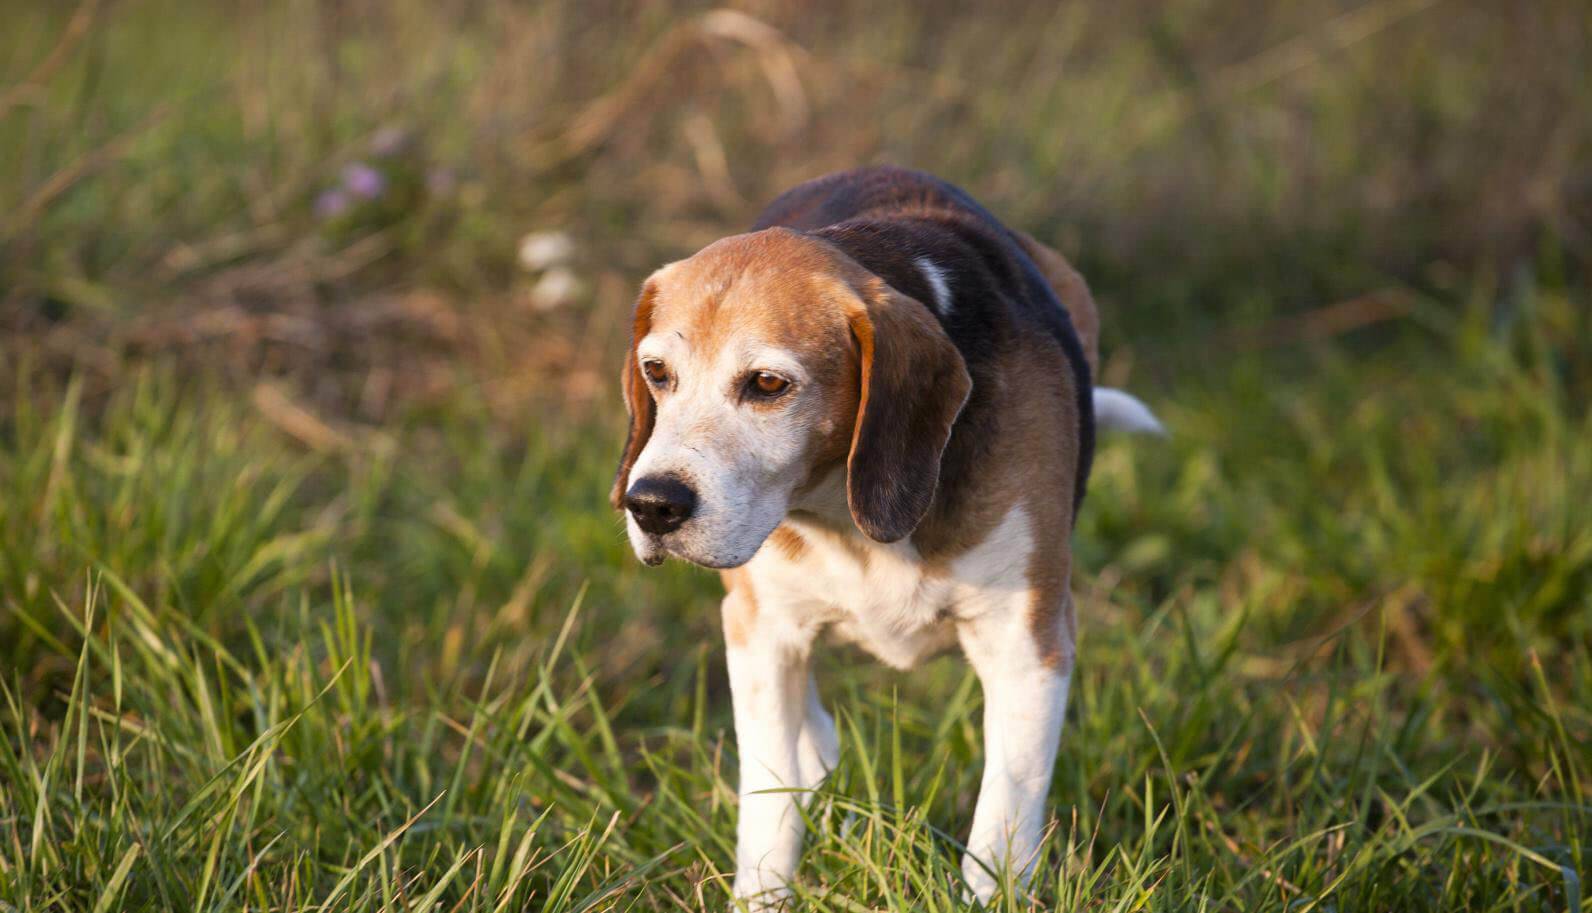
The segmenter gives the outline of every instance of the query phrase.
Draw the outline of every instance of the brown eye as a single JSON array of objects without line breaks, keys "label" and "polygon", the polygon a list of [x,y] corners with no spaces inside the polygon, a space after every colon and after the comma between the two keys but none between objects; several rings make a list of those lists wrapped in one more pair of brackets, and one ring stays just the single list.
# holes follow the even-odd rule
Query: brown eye
[{"label": "brown eye", "polygon": [[661,361],[650,360],[642,364],[643,372],[650,383],[657,385],[664,385],[668,379],[668,371]]},{"label": "brown eye", "polygon": [[790,381],[778,375],[761,371],[753,374],[751,381],[751,389],[757,394],[764,397],[773,397],[784,393],[790,386]]}]

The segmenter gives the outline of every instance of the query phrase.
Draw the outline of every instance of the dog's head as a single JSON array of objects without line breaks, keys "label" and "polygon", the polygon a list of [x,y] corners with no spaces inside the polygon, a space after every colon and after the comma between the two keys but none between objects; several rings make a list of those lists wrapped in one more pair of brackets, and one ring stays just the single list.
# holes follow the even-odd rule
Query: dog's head
[{"label": "dog's head", "polygon": [[685,260],[663,267],[645,282],[637,303],[622,383],[632,423],[611,499],[625,513],[630,541],[640,559],[654,565],[670,554],[707,567],[730,568],[746,563],[784,518],[795,497],[843,466],[850,514],[858,529],[879,542],[894,542],[913,532],[934,499],[942,452],[972,385],[961,356],[930,311],[821,240],[780,228],[723,239]]}]

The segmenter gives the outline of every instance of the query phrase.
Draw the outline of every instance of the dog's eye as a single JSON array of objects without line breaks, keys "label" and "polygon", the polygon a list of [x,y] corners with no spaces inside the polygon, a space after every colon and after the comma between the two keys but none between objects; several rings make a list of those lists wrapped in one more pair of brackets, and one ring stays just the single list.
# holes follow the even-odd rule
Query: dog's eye
[{"label": "dog's eye", "polygon": [[749,381],[751,392],[761,397],[770,398],[783,394],[790,386],[790,381],[778,375],[764,371],[754,372]]},{"label": "dog's eye", "polygon": [[668,372],[662,361],[648,360],[642,364],[643,372],[649,382],[660,386],[666,384],[668,380]]}]

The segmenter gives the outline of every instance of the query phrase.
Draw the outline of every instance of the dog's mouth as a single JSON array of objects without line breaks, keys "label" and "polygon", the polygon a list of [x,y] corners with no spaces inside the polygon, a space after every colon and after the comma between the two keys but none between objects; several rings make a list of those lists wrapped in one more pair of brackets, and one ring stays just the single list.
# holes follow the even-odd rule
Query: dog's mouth
[{"label": "dog's mouth", "polygon": [[717,545],[707,545],[694,541],[694,537],[682,535],[683,531],[660,534],[644,534],[632,540],[636,555],[645,564],[652,567],[660,566],[670,557],[711,570],[727,570],[743,566],[756,554],[761,543],[751,547],[728,547]]},{"label": "dog's mouth", "polygon": [[671,553],[664,541],[665,536],[642,533],[638,536],[631,536],[631,542],[633,549],[639,560],[648,566],[653,567],[661,565]]}]

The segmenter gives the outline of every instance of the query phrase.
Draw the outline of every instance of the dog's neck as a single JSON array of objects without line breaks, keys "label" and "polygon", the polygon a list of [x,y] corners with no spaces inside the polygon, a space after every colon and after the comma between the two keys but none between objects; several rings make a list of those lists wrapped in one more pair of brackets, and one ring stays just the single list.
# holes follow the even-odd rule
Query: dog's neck
[{"label": "dog's neck", "polygon": [[847,497],[846,468],[843,463],[822,473],[817,479],[794,494],[786,515],[803,522],[819,524],[837,533],[861,535],[852,518]]}]

